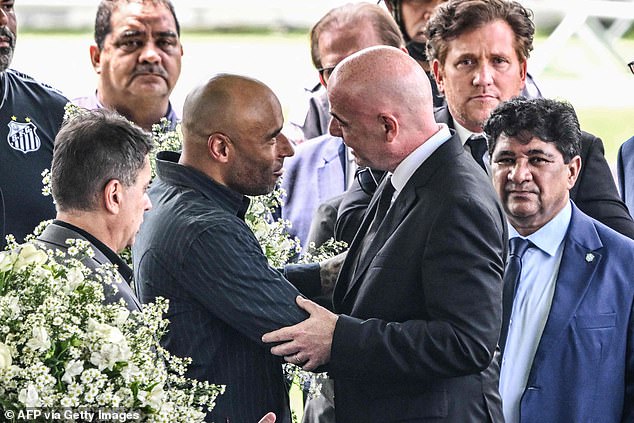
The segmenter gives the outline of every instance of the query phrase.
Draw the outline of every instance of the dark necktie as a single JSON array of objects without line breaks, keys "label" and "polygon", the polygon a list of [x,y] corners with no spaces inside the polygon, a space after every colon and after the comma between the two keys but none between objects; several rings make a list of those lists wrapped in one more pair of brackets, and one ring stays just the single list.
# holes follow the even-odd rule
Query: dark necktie
[{"label": "dark necktie", "polygon": [[469,137],[466,143],[470,148],[471,153],[473,157],[476,161],[485,171],[487,170],[483,160],[483,156],[487,150],[487,145],[486,138],[482,135],[473,134]]},{"label": "dark necktie", "polygon": [[361,243],[356,259],[355,269],[359,264],[376,235],[376,234],[390,207],[392,199],[395,189],[391,182],[391,175],[388,174],[386,182],[382,190],[379,194],[380,195],[377,208],[372,221]]},{"label": "dark necktie", "polygon": [[516,290],[520,278],[522,267],[522,258],[525,252],[533,245],[529,240],[518,237],[514,237],[509,240],[509,256],[504,274],[503,283],[503,313],[502,326],[499,343],[501,352],[503,353],[508,334],[508,330],[513,303]]}]

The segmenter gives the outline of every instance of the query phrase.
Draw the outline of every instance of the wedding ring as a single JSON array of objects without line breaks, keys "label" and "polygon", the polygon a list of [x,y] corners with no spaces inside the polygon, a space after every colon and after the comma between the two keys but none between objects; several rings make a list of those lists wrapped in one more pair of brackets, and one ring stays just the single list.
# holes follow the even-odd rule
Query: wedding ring
[{"label": "wedding ring", "polygon": [[295,361],[298,366],[301,362],[300,359],[298,355],[295,356]]}]

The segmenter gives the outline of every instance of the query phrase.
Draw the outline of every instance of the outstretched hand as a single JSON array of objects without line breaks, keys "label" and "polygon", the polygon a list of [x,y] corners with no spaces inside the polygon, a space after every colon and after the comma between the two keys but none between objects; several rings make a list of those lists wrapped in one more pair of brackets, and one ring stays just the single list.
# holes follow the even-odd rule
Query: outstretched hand
[{"label": "outstretched hand", "polygon": [[284,357],[284,361],[300,366],[305,370],[310,371],[329,362],[334,331],[339,316],[303,297],[299,296],[295,299],[299,307],[309,313],[309,318],[293,326],[285,327],[263,335],[262,339],[263,343],[280,343],[271,348],[271,354]]}]

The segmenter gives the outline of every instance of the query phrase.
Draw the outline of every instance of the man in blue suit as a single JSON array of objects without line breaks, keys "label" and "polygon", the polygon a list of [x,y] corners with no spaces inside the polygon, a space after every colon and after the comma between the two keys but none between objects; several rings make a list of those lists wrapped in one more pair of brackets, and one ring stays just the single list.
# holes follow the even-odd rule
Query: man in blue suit
[{"label": "man in blue suit", "polygon": [[[488,136],[493,182],[508,216],[510,253],[505,276],[504,301],[505,314],[500,343],[504,351],[501,369],[500,384],[505,421],[509,423],[598,421],[610,423],[634,421],[634,242],[580,211],[570,199],[569,190],[574,186],[582,165],[579,154],[581,133],[574,109],[569,104],[545,99],[530,100],[518,98],[503,104],[494,111],[484,127]],[[526,246],[523,256],[513,245]],[[512,266],[521,260],[520,271]]]},{"label": "man in blue suit", "polygon": [[[313,216],[319,205],[344,192],[353,181],[356,167],[353,156],[344,146],[342,138],[326,134],[299,144],[294,156],[289,158],[285,164],[285,173],[282,185],[287,194],[285,203],[282,209],[282,217],[289,220],[292,224],[289,234],[297,237],[305,248],[308,243],[308,236]],[[313,62],[318,71],[321,83],[325,88],[330,75],[336,65],[349,55],[370,46],[385,45],[405,49],[405,42],[396,24],[388,13],[381,6],[365,3],[346,5],[332,9],[317,22],[311,31],[311,54]]]}]

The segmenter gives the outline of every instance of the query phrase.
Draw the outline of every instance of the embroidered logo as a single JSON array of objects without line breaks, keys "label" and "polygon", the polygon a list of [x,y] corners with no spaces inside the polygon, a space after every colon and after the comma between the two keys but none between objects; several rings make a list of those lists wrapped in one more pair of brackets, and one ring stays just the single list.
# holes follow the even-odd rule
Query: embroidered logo
[{"label": "embroidered logo", "polygon": [[41,146],[41,141],[37,133],[37,127],[32,123],[30,118],[26,117],[24,122],[18,122],[16,117],[12,116],[12,120],[8,123],[9,131],[7,138],[9,145],[14,149],[26,154],[27,153],[39,150]]}]

